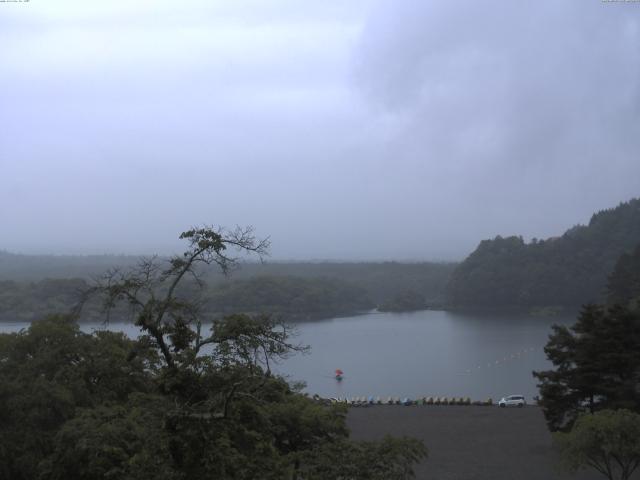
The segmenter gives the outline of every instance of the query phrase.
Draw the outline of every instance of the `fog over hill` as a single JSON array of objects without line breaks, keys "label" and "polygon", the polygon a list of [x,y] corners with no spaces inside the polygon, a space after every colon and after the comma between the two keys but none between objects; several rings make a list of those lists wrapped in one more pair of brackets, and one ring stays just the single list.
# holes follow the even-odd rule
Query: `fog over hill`
[{"label": "fog over hill", "polygon": [[0,49],[0,172],[0,248],[22,253],[88,254],[180,251],[179,231],[202,223],[254,225],[259,235],[272,237],[274,258],[360,260],[459,260],[476,246],[478,239],[511,234],[542,238],[560,234],[569,224],[587,222],[592,211],[638,194],[640,125],[639,115],[640,9],[632,2],[569,1],[505,2],[378,0],[295,2],[289,0],[213,2],[207,0],[136,2],[120,0],[99,3],[61,0],[50,2],[3,3],[0,15],[0,42],[11,47]]}]

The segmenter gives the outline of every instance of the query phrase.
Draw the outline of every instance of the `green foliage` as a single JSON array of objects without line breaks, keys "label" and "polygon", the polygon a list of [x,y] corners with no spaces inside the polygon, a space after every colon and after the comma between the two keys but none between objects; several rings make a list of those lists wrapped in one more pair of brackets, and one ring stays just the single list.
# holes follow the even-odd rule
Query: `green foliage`
[{"label": "green foliage", "polygon": [[32,320],[53,313],[68,313],[79,300],[81,292],[87,289],[89,285],[85,280],[74,278],[69,279],[46,279],[33,283],[20,283],[8,280],[0,282],[0,321],[7,320]]},{"label": "green foliage", "polygon": [[[285,335],[269,333],[270,323],[264,319],[252,319],[237,315],[216,323],[212,353],[179,365],[175,370],[168,369],[146,339],[132,340],[111,332],[82,333],[69,318],[53,317],[33,324],[29,330],[0,336],[0,478],[16,480],[36,478],[56,479],[75,478],[162,479],[291,478],[299,469],[301,478],[323,469],[314,463],[327,460],[311,452],[352,452],[333,459],[345,468],[355,464],[364,472],[353,478],[410,478],[411,465],[421,459],[419,442],[388,440],[384,443],[351,444],[345,422],[346,408],[341,405],[324,405],[293,391],[282,379],[274,377],[261,367],[264,354],[271,358],[288,353]],[[385,458],[374,470],[387,473],[368,476],[373,470],[372,458]]]},{"label": "green foliage", "polygon": [[306,480],[323,480],[327,479],[346,480],[402,480],[416,477],[413,470],[414,464],[427,457],[427,450],[421,441],[407,437],[397,438],[386,436],[381,442],[341,442],[325,443],[319,448],[307,451],[300,455],[302,467],[298,478]]},{"label": "green foliage", "polygon": [[427,308],[427,305],[424,296],[414,291],[411,290],[402,292],[393,297],[393,299],[382,304],[378,308],[379,311],[400,312],[404,312],[420,310]]},{"label": "green foliage", "polygon": [[319,445],[345,439],[349,435],[345,423],[347,407],[343,405],[326,405],[315,402],[310,402],[306,397],[299,395],[290,395],[282,402],[271,404],[268,409],[269,422],[274,426],[273,432],[277,449],[287,455],[291,455],[297,452],[312,450]]},{"label": "green foliage", "polygon": [[267,375],[271,374],[270,364],[275,359],[283,359],[288,357],[291,352],[304,352],[309,348],[304,346],[290,343],[291,332],[287,324],[275,320],[269,315],[250,316],[245,314],[234,314],[214,321],[211,329],[212,333],[210,338],[201,342],[200,347],[210,343],[214,345],[211,356],[216,362],[226,367],[242,366],[252,372],[264,369]]},{"label": "green foliage", "polygon": [[[425,263],[407,264],[390,263],[244,263],[240,269],[234,271],[234,281],[214,272],[205,265],[200,265],[200,279],[206,281],[202,295],[201,313],[209,315],[243,312],[248,313],[269,312],[295,321],[349,315],[371,308],[396,296],[413,290],[432,306],[443,304],[444,287],[453,268],[452,264]],[[50,278],[32,282],[0,280],[0,321],[34,320],[51,313],[66,313],[72,310],[89,286],[88,281],[83,278]],[[0,253],[0,278],[22,278],[19,270],[20,266],[28,267],[31,258]],[[186,298],[199,297],[201,285],[190,277],[180,284],[180,293]],[[99,321],[103,319],[100,303],[89,301],[83,308],[83,320]],[[59,276],[86,272],[78,267],[64,269],[62,262],[54,271]],[[111,312],[111,318],[128,318],[127,308],[121,304]],[[86,266],[87,272],[100,268],[107,260],[101,257],[99,262],[88,256],[86,262],[96,261]],[[130,257],[104,257],[117,265],[119,261],[131,265]],[[82,258],[69,257],[68,263],[81,263]],[[175,267],[185,259],[173,259]],[[40,272],[34,271],[29,278],[36,277]],[[2,261],[2,257],[16,259],[9,261]]]},{"label": "green foliage", "polygon": [[611,480],[617,479],[626,480],[631,477],[634,471],[640,464],[640,415],[627,410],[605,410],[592,414],[583,414],[576,421],[575,425],[569,433],[554,433],[554,440],[565,466],[572,471],[577,471],[586,467],[593,468]]},{"label": "green foliage", "polygon": [[163,411],[169,410],[162,397],[132,393],[132,398],[123,405],[100,405],[96,407],[79,410],[78,414],[63,425],[53,439],[53,452],[40,465],[41,476],[45,478],[63,480],[71,477],[80,480],[90,480],[98,478],[109,478],[129,480],[159,479],[168,480],[183,478],[171,465],[168,433],[163,424]]},{"label": "green foliage", "polygon": [[[312,279],[322,278],[339,280],[364,289],[367,295],[375,304],[379,304],[404,291],[415,290],[424,295],[428,303],[441,305],[444,301],[444,287],[456,263],[429,262],[402,263],[394,262],[322,262],[243,262],[241,267],[233,272],[235,278],[239,280],[247,280],[251,278],[278,276]],[[131,256],[104,255],[100,256],[71,256],[21,255],[0,251],[0,315],[4,310],[1,302],[2,280],[16,282],[21,288],[31,282],[39,282],[45,279],[78,279],[89,280],[109,269],[125,270],[138,264],[138,258]],[[214,268],[203,268],[203,276],[211,286],[227,282],[227,278]],[[30,311],[22,309],[18,312]]]},{"label": "green foliage", "polygon": [[608,289],[609,294],[608,299],[608,304],[618,304],[627,305],[633,309],[640,309],[640,244],[639,244],[631,254],[623,254],[617,262],[612,274],[609,278]]},{"label": "green foliage", "polygon": [[348,441],[344,407],[320,404],[302,395],[270,372],[270,363],[305,348],[291,343],[286,325],[267,315],[234,314],[215,321],[210,331],[203,333],[198,298],[180,288],[185,278],[194,278],[197,286],[202,286],[196,266],[214,264],[227,271],[236,262],[227,252],[234,247],[250,252],[262,253],[265,243],[254,240],[250,230],[223,231],[206,228],[186,231],[182,236],[190,245],[184,255],[165,260],[143,259],[136,268],[126,271],[113,270],[104,275],[88,293],[99,297],[107,313],[124,303],[142,332],[137,341],[113,332],[82,333],[71,317],[52,316],[19,333],[0,335],[0,480],[117,478],[122,479],[277,479],[304,478],[304,472],[316,472],[316,463],[327,461],[311,452],[352,451],[348,457],[334,457],[346,467],[352,463],[377,476],[360,476],[352,478],[410,478],[412,464],[422,458],[422,443],[408,440],[386,440],[381,443],[356,444]]},{"label": "green foliage", "polygon": [[207,293],[206,306],[210,311],[223,313],[234,312],[266,312],[273,313],[293,319],[324,318],[339,315],[346,315],[373,308],[373,303],[362,288],[337,279],[321,278],[305,278],[286,276],[262,276],[244,280],[229,282],[215,286]]},{"label": "green foliage", "polygon": [[539,380],[540,400],[550,430],[569,429],[580,413],[612,408],[627,408],[640,412],[640,392],[637,387],[640,376],[640,312],[634,312],[619,306],[608,308],[594,305],[584,307],[575,325],[571,327],[555,326],[545,349],[547,356],[554,366],[554,370],[534,372],[534,376]]},{"label": "green foliage", "polygon": [[560,237],[526,243],[521,237],[497,237],[493,240],[483,240],[474,252],[456,268],[447,287],[449,303],[455,306],[488,307],[512,307],[577,306],[585,303],[601,301],[607,279],[620,255],[633,249],[640,241],[640,199],[634,199],[615,208],[594,214],[588,226],[575,226]]},{"label": "green foliage", "polygon": [[[155,351],[129,340],[119,333],[106,332],[90,335],[80,332],[76,324],[63,316],[54,316],[32,325],[29,330],[18,333],[0,335],[0,464],[13,473],[8,479],[37,478],[36,470],[40,461],[52,453],[55,435],[62,426],[76,415],[78,409],[94,407],[103,403],[124,401],[132,391],[147,392],[153,388],[148,375],[156,370],[158,363]],[[130,351],[135,344],[138,354],[135,358],[130,358]]]},{"label": "green foliage", "polygon": [[[413,263],[383,262],[378,263],[372,262],[351,263],[319,262],[298,263],[288,262],[271,262],[263,264],[243,264],[241,269],[234,273],[234,278],[241,280],[247,280],[253,277],[293,277],[307,279],[335,279],[363,289],[374,304],[379,304],[400,293],[410,290],[414,290],[425,296],[428,303],[441,305],[444,301],[444,292],[445,286],[456,264],[452,263],[419,262]],[[220,280],[220,276],[212,276],[206,278],[213,283]]]}]

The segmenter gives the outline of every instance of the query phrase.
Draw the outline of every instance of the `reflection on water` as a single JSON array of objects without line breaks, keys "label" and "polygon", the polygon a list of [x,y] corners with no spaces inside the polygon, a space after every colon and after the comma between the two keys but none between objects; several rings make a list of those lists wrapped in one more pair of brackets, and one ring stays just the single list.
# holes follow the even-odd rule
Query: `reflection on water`
[{"label": "reflection on water", "polygon": [[[469,396],[474,399],[497,398],[509,394],[524,394],[530,401],[537,391],[531,371],[549,368],[543,351],[552,323],[570,324],[576,320],[574,316],[546,318],[515,314],[511,315],[457,313],[438,311],[423,311],[410,313],[378,313],[299,324],[297,341],[311,346],[311,354],[294,356],[278,366],[277,370],[291,380],[304,380],[307,384],[307,391],[326,397],[337,396]],[[137,329],[130,324],[111,322],[109,329],[123,331],[133,337],[137,336]],[[0,324],[0,331],[16,331],[29,325],[23,322]],[[81,328],[85,331],[103,328],[102,324],[84,324]],[[337,368],[344,370],[344,378],[340,383],[335,380],[334,373]]]}]

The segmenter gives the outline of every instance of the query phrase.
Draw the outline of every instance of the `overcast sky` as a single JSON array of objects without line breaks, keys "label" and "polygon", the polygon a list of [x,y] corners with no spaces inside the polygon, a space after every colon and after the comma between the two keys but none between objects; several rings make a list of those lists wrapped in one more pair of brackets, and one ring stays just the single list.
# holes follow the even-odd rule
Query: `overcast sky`
[{"label": "overcast sky", "polygon": [[0,3],[0,249],[25,253],[166,253],[179,249],[178,233],[194,224],[254,225],[259,235],[270,235],[274,259],[463,259],[483,238],[514,234],[541,238],[557,235],[574,224],[588,222],[591,213],[640,195],[640,3],[591,0],[484,1],[266,0],[112,0],[96,1],[32,0],[27,3]]}]

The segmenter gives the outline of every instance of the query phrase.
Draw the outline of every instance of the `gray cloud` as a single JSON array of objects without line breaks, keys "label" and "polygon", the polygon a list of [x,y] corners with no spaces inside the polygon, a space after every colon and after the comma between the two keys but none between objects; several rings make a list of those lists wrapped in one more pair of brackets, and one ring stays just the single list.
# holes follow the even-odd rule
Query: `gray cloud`
[{"label": "gray cloud", "polygon": [[552,234],[568,222],[583,219],[590,211],[639,193],[640,164],[637,155],[640,138],[639,98],[640,35],[640,9],[636,5],[578,1],[506,2],[402,2],[384,2],[373,14],[361,42],[357,84],[380,110],[404,123],[395,140],[406,161],[421,166],[427,176],[455,178],[460,191],[452,191],[451,202],[467,212],[477,210],[489,228],[529,234]]},{"label": "gray cloud", "polygon": [[250,224],[273,239],[273,256],[279,258],[461,258],[483,237],[515,233],[539,237],[557,234],[597,210],[640,193],[639,130],[640,6],[584,1],[499,2],[337,1],[315,2],[272,1],[194,2],[107,2],[98,5],[70,1],[1,5],[0,19],[1,52],[0,129],[0,248],[30,252],[139,252],[175,250],[177,232],[193,223]]}]

